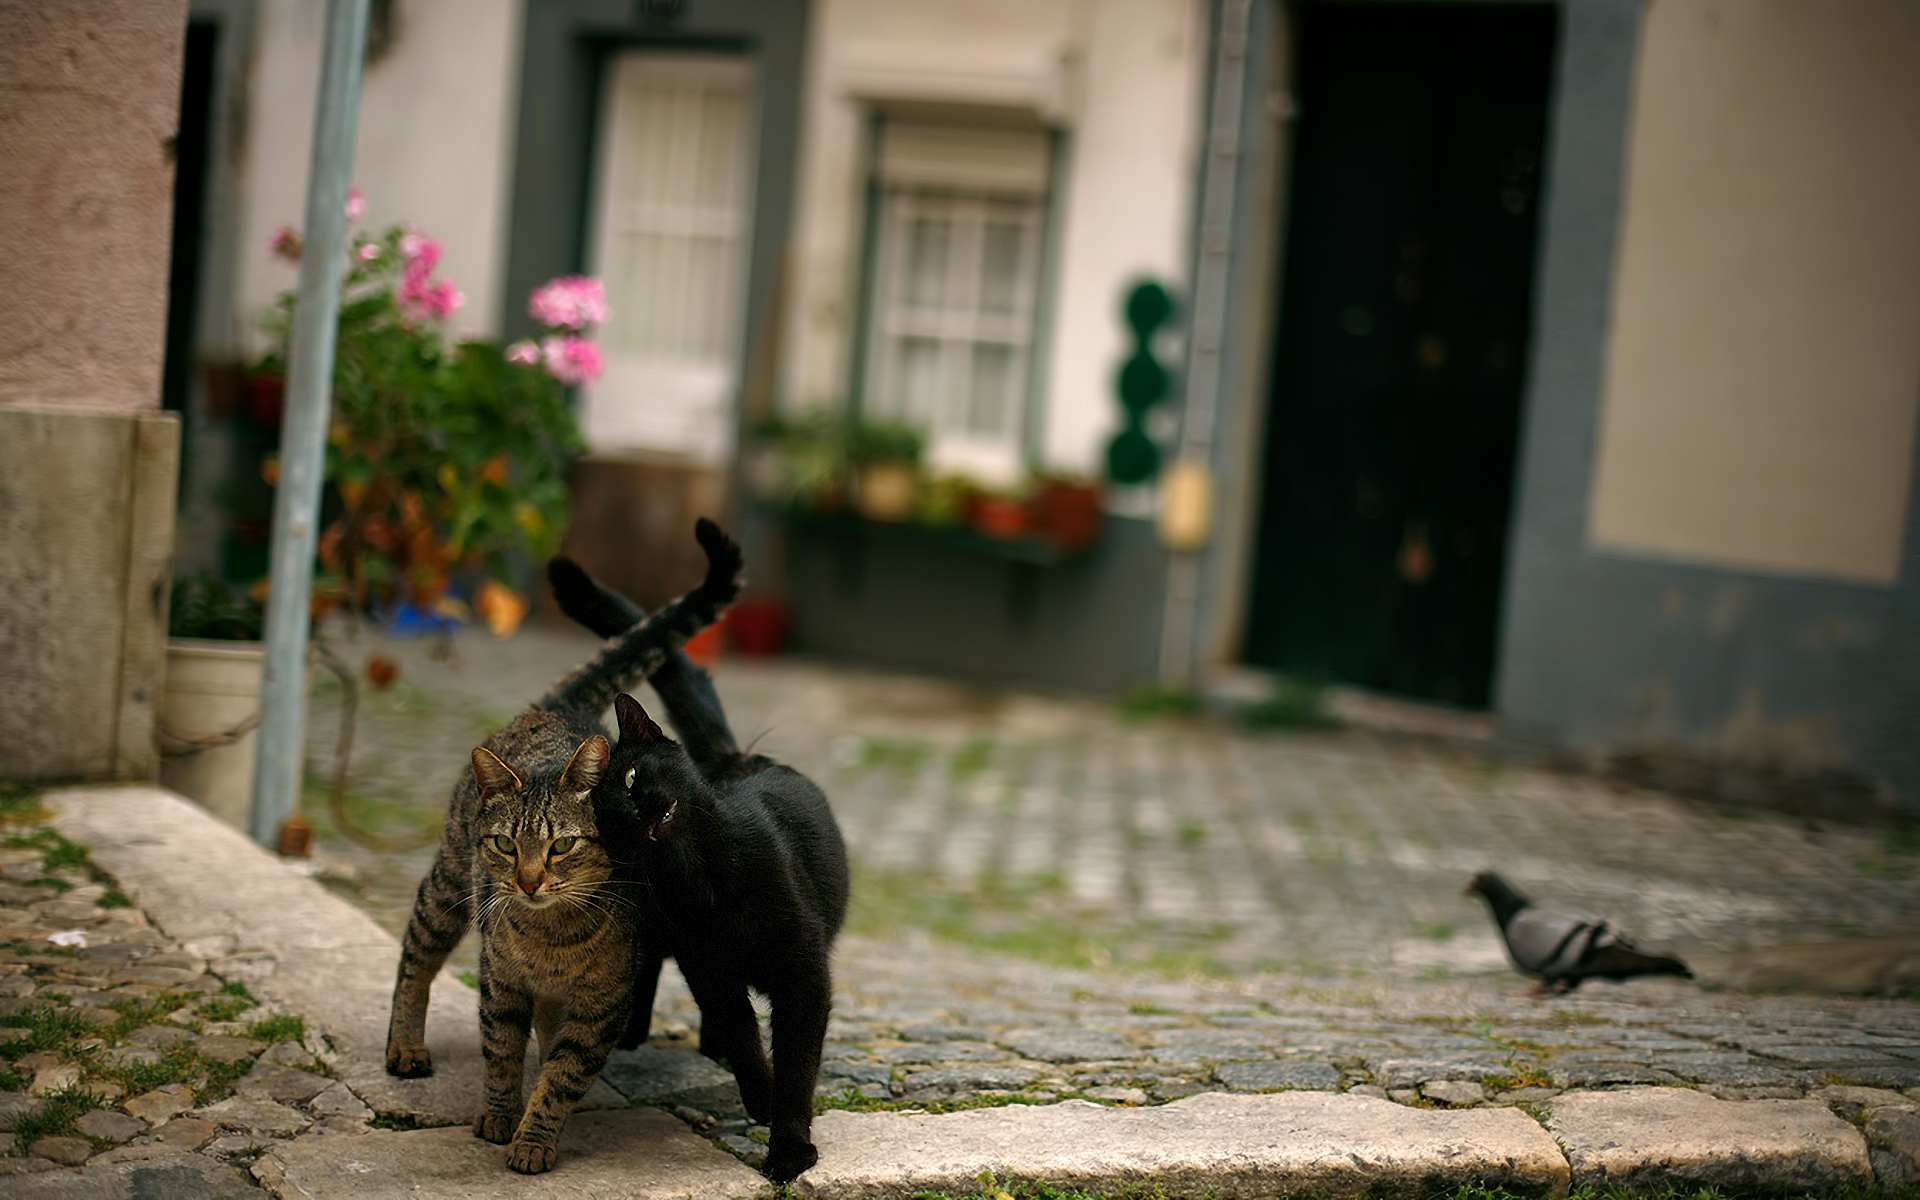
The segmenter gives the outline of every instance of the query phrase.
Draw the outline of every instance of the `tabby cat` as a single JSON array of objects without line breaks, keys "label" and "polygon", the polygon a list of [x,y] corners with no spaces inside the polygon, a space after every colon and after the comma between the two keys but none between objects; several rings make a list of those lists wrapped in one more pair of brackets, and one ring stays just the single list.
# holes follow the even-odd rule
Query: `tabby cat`
[{"label": "tabby cat", "polygon": [[[818,1152],[809,1139],[812,1105],[831,1002],[830,952],[848,906],[849,876],[845,846],[825,795],[808,778],[768,758],[740,752],[704,673],[676,659],[652,679],[686,745],[670,741],[630,695],[614,700],[620,735],[596,799],[603,835],[620,859],[632,858],[640,905],[641,962],[628,1041],[645,1038],[660,959],[673,955],[701,1010],[701,1051],[730,1065],[750,1116],[771,1127],[765,1174],[785,1184],[816,1163]],[[639,616],[639,610],[565,560],[555,560],[548,573],[562,610],[603,637]],[[772,1062],[768,1061],[748,990],[768,996],[772,1010]]]},{"label": "tabby cat", "polygon": [[[709,566],[703,583],[649,620],[629,628],[478,749],[453,793],[438,855],[420,889],[403,943],[388,1038],[386,1069],[402,1078],[432,1073],[423,1027],[431,982],[474,917],[481,928],[480,1011],[486,1067],[486,1104],[475,1124],[476,1135],[496,1143],[511,1142],[508,1166],[532,1174],[551,1168],[561,1126],[600,1069],[630,1018],[636,939],[634,902],[615,873],[614,854],[596,818],[594,795],[609,766],[610,748],[595,716],[620,689],[657,668],[677,645],[715,619],[738,593],[742,563],[739,548],[709,520],[695,526]],[[528,1029],[539,1031],[542,1066],[529,1103],[521,1101]]]}]

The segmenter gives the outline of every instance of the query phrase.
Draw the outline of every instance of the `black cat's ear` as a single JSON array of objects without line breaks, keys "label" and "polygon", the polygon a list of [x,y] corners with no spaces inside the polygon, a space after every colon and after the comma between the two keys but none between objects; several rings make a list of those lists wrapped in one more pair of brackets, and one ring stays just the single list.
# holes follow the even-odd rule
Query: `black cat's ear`
[{"label": "black cat's ear", "polygon": [[628,694],[622,693],[616,697],[614,704],[621,738],[623,742],[637,742],[653,740],[666,740],[663,731],[646,713],[642,706]]},{"label": "black cat's ear", "polygon": [[560,791],[567,793],[590,792],[598,786],[606,774],[611,752],[608,742],[604,737],[596,735],[581,743],[561,776]]},{"label": "black cat's ear", "polygon": [[523,783],[519,776],[495,755],[484,748],[475,748],[472,753],[472,767],[483,799],[521,790]]}]

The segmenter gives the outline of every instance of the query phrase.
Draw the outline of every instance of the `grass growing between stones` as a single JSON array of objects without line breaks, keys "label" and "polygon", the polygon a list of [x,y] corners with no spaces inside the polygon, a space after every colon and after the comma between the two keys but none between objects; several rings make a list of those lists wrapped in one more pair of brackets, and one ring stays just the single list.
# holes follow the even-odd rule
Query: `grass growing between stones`
[{"label": "grass growing between stones", "polygon": [[1016,1092],[973,1093],[948,1100],[912,1101],[890,1098],[875,1098],[864,1095],[851,1085],[839,1093],[815,1095],[814,1110],[816,1114],[834,1110],[858,1112],[907,1112],[939,1114],[985,1108],[1015,1106],[1036,1106],[1056,1103],[1061,1097],[1051,1093],[1041,1098]]},{"label": "grass growing between stones", "polygon": [[[931,1192],[914,1192],[914,1200],[1172,1200],[1171,1195],[1157,1182],[1146,1180],[1105,1191],[1097,1191],[1057,1185],[1050,1182],[1004,1179],[991,1173],[984,1173],[977,1178],[978,1191],[966,1194]],[[1198,1200],[1207,1200],[1211,1192],[1199,1194]]]},{"label": "grass growing between stones", "polygon": [[285,1041],[300,1042],[306,1037],[305,1019],[299,1015],[279,1014],[252,1023],[248,1030],[250,1037],[271,1043]]},{"label": "grass growing between stones", "polygon": [[1232,928],[1222,925],[1178,925],[1150,922],[1116,922],[1073,903],[1062,880],[1039,876],[1011,883],[992,875],[971,891],[942,890],[923,873],[856,870],[847,930],[876,939],[896,939],[913,929],[958,945],[1062,967],[1099,969],[1118,967],[1154,972],[1171,977],[1235,975],[1236,970],[1218,959],[1212,949],[1232,936]]},{"label": "grass growing between stones", "polygon": [[234,980],[224,984],[220,993],[199,1003],[195,1011],[206,1020],[222,1022],[235,1020],[240,1014],[258,1005],[243,981]]},{"label": "grass growing between stones", "polygon": [[[190,1040],[154,1050],[158,1061],[117,1061],[105,1052],[122,1044],[133,1031],[150,1026],[169,1026],[193,1031],[196,1023],[181,1024],[172,1018],[194,998],[189,994],[162,993],[145,1002],[119,1002],[112,1007],[119,1014],[112,1024],[101,1027],[78,1017],[73,1011],[53,1004],[31,1006],[0,1021],[13,1035],[0,1045],[0,1057],[11,1061],[33,1052],[51,1052],[80,1067],[86,1078],[80,1083],[48,1095],[65,1094],[67,1099],[41,1115],[57,1122],[59,1112],[68,1112],[67,1124],[88,1110],[106,1103],[86,1088],[86,1079],[116,1083],[130,1096],[175,1083],[189,1087],[201,1104],[222,1098],[252,1065],[251,1056],[228,1062],[201,1053]],[[23,1073],[9,1067],[8,1078],[0,1081],[0,1090],[22,1090],[29,1082]],[[48,1136],[48,1130],[35,1125],[32,1137]],[[31,1142],[15,1139],[20,1153]],[[304,1020],[292,1018],[304,1031]]]},{"label": "grass growing between stones", "polygon": [[24,785],[10,780],[0,780],[0,825],[42,821],[50,815],[41,800],[42,792],[40,788]]},{"label": "grass growing between stones", "polygon": [[38,1112],[17,1117],[14,1129],[13,1149],[15,1153],[24,1155],[35,1141],[43,1137],[73,1135],[75,1123],[87,1112],[104,1106],[107,1102],[104,1097],[76,1084],[51,1091],[42,1096],[46,1106]]},{"label": "grass growing between stones", "polygon": [[1508,1091],[1528,1087],[1553,1087],[1554,1083],[1551,1075],[1536,1064],[1515,1065],[1503,1073],[1485,1075],[1480,1079],[1481,1085],[1490,1092]]}]

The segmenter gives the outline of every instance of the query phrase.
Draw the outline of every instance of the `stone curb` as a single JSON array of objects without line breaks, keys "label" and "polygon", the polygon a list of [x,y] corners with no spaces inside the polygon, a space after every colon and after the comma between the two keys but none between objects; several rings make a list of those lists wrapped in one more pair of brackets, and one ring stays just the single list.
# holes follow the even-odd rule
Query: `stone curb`
[{"label": "stone curb", "polygon": [[[824,1199],[894,1197],[935,1189],[970,1194],[982,1172],[1106,1191],[1150,1179],[1169,1195],[1261,1196],[1301,1189],[1334,1195],[1479,1182],[1561,1195],[1571,1183],[1704,1184],[1763,1189],[1807,1188],[1874,1178],[1864,1136],[1817,1101],[1724,1101],[1684,1088],[1568,1093],[1551,1102],[1548,1129],[1516,1108],[1420,1109],[1352,1092],[1206,1093],[1159,1107],[1111,1108],[1079,1101],[979,1109],[950,1114],[828,1112],[815,1123],[822,1162],[797,1182],[800,1193]],[[262,1159],[255,1172],[277,1196],[366,1196],[384,1178],[401,1194],[576,1196],[617,1189],[623,1194],[756,1195],[766,1182],[671,1116],[644,1109],[578,1115],[556,1172],[531,1179],[510,1174],[465,1128],[478,1107],[480,1070],[475,995],[452,979],[436,985],[428,1032],[439,1070],[430,1080],[394,1081],[382,1070],[385,1026],[397,945],[371,918],[189,803],[159,788],[74,789],[48,794],[56,829],[91,848],[94,858],[166,933],[278,1006],[306,1015],[337,1075],[376,1110],[455,1128],[297,1139]],[[602,1104],[625,1105],[602,1081]]]},{"label": "stone curb", "polygon": [[1080,1101],[972,1110],[943,1116],[829,1111],[815,1121],[822,1161],[795,1183],[802,1194],[827,1200],[893,1200],[931,1189],[963,1195],[976,1191],[981,1173],[992,1173],[1007,1182],[1049,1182],[1098,1192],[1150,1181],[1170,1195],[1210,1195],[1231,1200],[1305,1191],[1330,1196],[1360,1195],[1376,1189],[1413,1190],[1475,1182],[1521,1191],[1566,1193],[1569,1167],[1553,1137],[1518,1109],[1421,1110],[1366,1096],[1295,1092],[1264,1095],[1204,1094],[1155,1108],[1109,1108]]},{"label": "stone curb", "polygon": [[253,1172],[276,1197],[306,1200],[417,1200],[421,1197],[459,1197],[474,1200],[554,1200],[615,1195],[641,1200],[720,1200],[757,1194],[769,1187],[764,1178],[689,1130],[682,1122],[655,1109],[578,1113],[564,1128],[557,1167],[545,1174],[525,1177],[505,1169],[505,1148],[478,1141],[467,1127],[412,1131],[378,1131],[360,1137],[300,1140],[277,1150],[256,1164]]},{"label": "stone curb", "polygon": [[1564,1145],[1575,1184],[1677,1187],[1715,1186],[1726,1189],[1818,1189],[1874,1181],[1864,1135],[1817,1099],[1725,1101],[1685,1088],[1644,1088],[1624,1091],[1568,1093],[1553,1101],[1548,1125]]}]

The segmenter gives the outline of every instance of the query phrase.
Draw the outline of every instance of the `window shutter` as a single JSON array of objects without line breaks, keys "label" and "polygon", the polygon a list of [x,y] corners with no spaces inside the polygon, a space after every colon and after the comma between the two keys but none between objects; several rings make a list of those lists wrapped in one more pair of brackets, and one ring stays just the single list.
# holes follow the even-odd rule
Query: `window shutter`
[{"label": "window shutter", "polygon": [[1040,131],[889,122],[882,126],[877,167],[883,185],[898,187],[918,187],[1038,196],[1047,190],[1049,147],[1047,135]]}]

